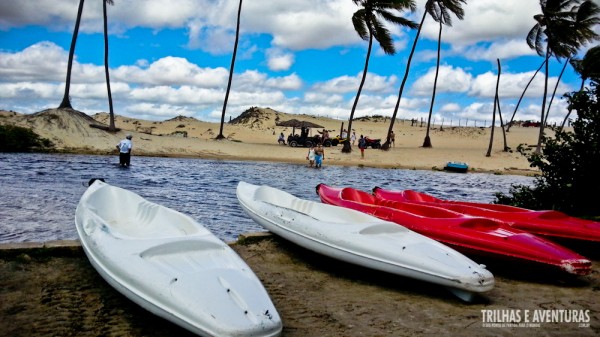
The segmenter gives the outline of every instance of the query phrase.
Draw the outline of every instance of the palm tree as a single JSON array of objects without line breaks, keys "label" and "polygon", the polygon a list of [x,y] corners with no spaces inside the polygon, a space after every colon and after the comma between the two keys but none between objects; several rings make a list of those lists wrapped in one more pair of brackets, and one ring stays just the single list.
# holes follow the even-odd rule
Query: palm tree
[{"label": "palm tree", "polygon": [[428,7],[426,12],[430,13],[433,19],[439,23],[439,28],[437,52],[437,58],[436,71],[434,80],[432,97],[429,110],[426,134],[423,145],[423,147],[431,148],[432,146],[429,134],[432,114],[434,103],[439,69],[441,45],[442,28],[444,24],[448,26],[452,25],[451,17],[450,13],[452,13],[461,20],[464,18],[464,11],[462,8],[461,3],[466,4],[466,0],[429,0],[426,6]]},{"label": "palm tree", "polygon": [[111,89],[110,85],[109,66],[108,62],[109,58],[108,32],[107,23],[107,4],[114,5],[114,0],[104,0],[103,3],[104,42],[105,52],[105,57],[104,61],[105,69],[105,73],[107,88],[109,104],[109,127],[108,131],[114,132],[116,131],[115,122]]},{"label": "palm tree", "polygon": [[73,60],[78,33],[80,23],[84,4],[84,0],[79,0],[79,7],[71,43],[69,55],[64,95],[62,101],[58,107],[59,109],[66,108],[72,109],[69,95],[71,76],[71,72]]},{"label": "palm tree", "polygon": [[[580,75],[582,79],[580,87],[579,92],[583,91],[585,84],[586,80],[590,78],[600,78],[600,46],[596,46],[589,49],[584,56],[583,60],[572,58],[570,62],[576,72]],[[560,127],[560,131],[563,129],[573,109],[569,108],[568,112],[563,121]]]},{"label": "palm tree", "polygon": [[[452,8],[459,7],[456,10],[462,19],[464,13],[460,7],[459,1],[466,4],[466,0],[452,0],[448,1],[438,0],[429,0],[425,5],[425,9],[411,48],[404,75],[399,91],[398,97],[392,117],[390,121],[390,126],[386,138],[386,142],[382,145],[382,149],[386,150],[389,149],[390,143],[389,136],[393,130],[394,125],[405,85],[408,77],[411,63],[421,31],[425,19],[428,14],[432,16],[437,21],[441,21],[440,16],[444,15],[438,11],[443,6],[444,8],[448,7]],[[450,23],[451,19],[446,10],[445,16]],[[444,3],[442,6],[439,2]],[[439,54],[438,59],[439,61]]]},{"label": "palm tree", "polygon": [[537,53],[545,58],[545,74],[544,91],[542,101],[540,124],[540,129],[536,153],[541,153],[542,140],[544,135],[544,125],[548,84],[548,62],[551,55],[557,58],[571,58],[586,43],[598,39],[598,35],[591,28],[600,22],[598,6],[590,0],[583,1],[579,0],[540,0],[542,13],[534,16],[536,23],[527,35],[527,42],[531,49],[535,49]]},{"label": "palm tree", "polygon": [[231,62],[230,68],[227,88],[223,106],[219,133],[215,139],[222,139],[226,137],[223,134],[224,123],[226,111],[227,104],[231,87],[234,70],[235,60],[237,52],[238,43],[239,39],[240,21],[242,6],[242,0],[239,0],[239,4],[237,16],[236,37],[235,35],[234,49]]},{"label": "palm tree", "polygon": [[509,132],[510,128],[512,125],[514,118],[519,107],[521,103],[528,88],[538,73],[544,65],[546,61],[544,60],[540,65],[525,87],[515,107],[514,111],[510,120],[507,125],[508,125],[506,131],[507,132]]},{"label": "palm tree", "polygon": [[401,12],[402,10],[407,9],[414,11],[416,7],[414,0],[353,0],[353,2],[361,8],[354,13],[352,18],[353,26],[360,37],[364,40],[369,42],[367,52],[365,63],[361,80],[352,108],[349,119],[347,139],[341,152],[347,153],[351,153],[351,145],[350,138],[352,127],[352,123],[357,104],[365,81],[374,38],[378,41],[385,54],[390,55],[395,54],[395,48],[393,44],[393,40],[389,31],[382,23],[381,19],[392,23],[411,28],[417,28],[417,24],[411,21],[396,15],[391,11],[395,10]]},{"label": "palm tree", "polygon": [[[493,111],[491,128],[490,139],[488,150],[486,154],[486,157],[490,157],[492,148],[494,135],[495,125],[496,107],[500,108],[498,91],[499,87],[501,71],[501,66],[500,61],[501,60],[497,59],[498,69],[498,73],[495,93],[494,102],[494,106]],[[501,128],[502,126],[502,119],[501,121]],[[506,144],[505,147],[506,149]]]},{"label": "palm tree", "polygon": [[562,77],[563,76],[567,66],[570,62],[571,58],[567,59],[563,66],[561,71],[556,82],[552,95],[549,102],[548,107],[546,111],[545,119],[542,123],[547,124],[547,122],[550,110],[557,91],[559,85]]}]

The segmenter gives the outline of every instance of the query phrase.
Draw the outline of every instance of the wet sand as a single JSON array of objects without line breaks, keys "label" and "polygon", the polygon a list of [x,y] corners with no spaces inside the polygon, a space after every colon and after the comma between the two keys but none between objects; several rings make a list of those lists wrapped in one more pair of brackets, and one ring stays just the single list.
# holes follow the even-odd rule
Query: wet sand
[{"label": "wet sand", "polygon": [[[416,335],[481,336],[597,336],[600,332],[600,256],[597,245],[577,245],[579,252],[593,259],[594,273],[581,278],[494,260],[484,261],[496,277],[496,287],[472,303],[464,303],[445,289],[438,286],[357,267],[320,256],[269,234],[247,237],[232,246],[251,267],[264,284],[284,322],[283,337],[325,336],[412,336]],[[42,244],[0,244],[0,336],[193,336],[189,332],[148,312],[127,299],[107,284],[91,266],[77,240]],[[484,326],[482,309],[497,313],[507,310],[523,315],[525,310],[589,310],[590,325],[569,322],[541,323],[528,327]]]}]

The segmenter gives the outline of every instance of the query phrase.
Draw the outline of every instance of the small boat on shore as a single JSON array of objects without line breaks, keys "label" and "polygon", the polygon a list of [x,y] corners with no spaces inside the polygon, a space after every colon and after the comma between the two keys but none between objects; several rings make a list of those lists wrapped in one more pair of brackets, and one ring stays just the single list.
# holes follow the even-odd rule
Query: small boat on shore
[{"label": "small boat on shore", "polygon": [[75,214],[76,228],[83,248],[91,264],[104,279],[118,291],[145,309],[201,336],[280,336],[282,329],[282,321],[263,285],[247,264],[226,244],[189,216],[146,200],[134,193],[96,180],[88,188],[79,201]]},{"label": "small boat on shore", "polygon": [[351,188],[335,188],[320,183],[317,187],[317,192],[324,203],[345,207],[363,212],[401,225],[452,247],[460,251],[477,255],[486,255],[530,262],[559,269],[571,274],[584,275],[591,273],[591,261],[580,255],[562,246],[527,232],[514,228],[503,222],[485,218],[468,216],[438,207],[383,199],[377,197],[369,193]]},{"label": "small boat on shore", "polygon": [[467,163],[461,162],[457,162],[451,161],[446,164],[444,168],[445,172],[446,171],[461,173],[467,173],[469,167]]},{"label": "small boat on shore", "polygon": [[512,227],[547,237],[587,241],[600,242],[600,222],[573,217],[561,212],[550,210],[533,210],[507,205],[481,203],[440,199],[430,195],[412,190],[394,191],[376,187],[372,190],[374,195],[380,198],[390,200],[408,202],[440,207],[460,213],[465,215],[483,217],[504,221]]},{"label": "small boat on shore", "polygon": [[491,290],[494,285],[493,275],[485,268],[455,250],[396,224],[353,210],[324,204],[298,198],[286,192],[267,186],[259,186],[239,181],[236,192],[241,207],[253,220],[271,232],[302,247],[339,260],[369,268],[445,286],[461,299],[469,302],[476,294]]}]

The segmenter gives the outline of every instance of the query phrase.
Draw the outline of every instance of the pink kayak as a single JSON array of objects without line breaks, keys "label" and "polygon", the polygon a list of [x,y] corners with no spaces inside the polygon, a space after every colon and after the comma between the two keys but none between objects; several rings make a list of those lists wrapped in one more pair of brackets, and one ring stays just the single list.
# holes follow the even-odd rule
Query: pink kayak
[{"label": "pink kayak", "polygon": [[411,190],[393,191],[377,187],[372,190],[374,195],[383,199],[396,201],[417,203],[421,205],[427,205],[440,207],[466,215],[501,220],[516,228],[540,235],[556,238],[564,238],[600,242],[600,222],[573,217],[561,212],[549,210],[542,210],[538,211],[506,205],[447,200],[440,199],[427,194]]},{"label": "pink kayak", "polygon": [[466,216],[459,213],[438,207],[381,199],[369,193],[351,188],[335,188],[320,183],[317,187],[317,193],[323,203],[354,209],[377,217],[381,219],[397,223],[421,234],[441,242],[465,253],[473,253],[521,260],[558,268],[568,273],[578,275],[586,275],[591,273],[591,261],[580,255],[562,246],[532,234],[512,227],[501,221],[478,217]]}]

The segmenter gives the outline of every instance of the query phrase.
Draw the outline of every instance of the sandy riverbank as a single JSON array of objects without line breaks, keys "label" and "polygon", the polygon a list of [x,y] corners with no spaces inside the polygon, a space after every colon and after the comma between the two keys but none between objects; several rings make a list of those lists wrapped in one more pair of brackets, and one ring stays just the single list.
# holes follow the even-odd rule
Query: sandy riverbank
[{"label": "sandy riverbank", "polygon": [[[299,163],[305,163],[307,148],[294,148],[277,144],[277,137],[282,132],[287,135],[293,132],[292,128],[277,126],[276,123],[294,118],[322,125],[332,136],[339,134],[342,127],[349,122],[321,117],[291,115],[266,108],[255,108],[244,113],[239,120],[224,125],[223,135],[228,138],[219,141],[213,140],[219,132],[219,124],[209,123],[186,117],[179,117],[164,121],[149,121],[117,116],[115,125],[122,130],[114,134],[88,126],[93,123],[108,124],[108,114],[102,113],[91,116],[79,112],[53,109],[29,115],[0,110],[0,124],[12,124],[31,128],[40,135],[53,141],[60,149],[77,153],[95,153],[116,155],[115,145],[130,132],[133,136],[134,147],[133,155],[190,157],[233,160],[277,161]],[[538,128],[514,127],[506,135],[506,142],[511,151],[504,151],[504,138],[500,128],[495,128],[491,156],[487,156],[492,128],[486,127],[463,127],[455,125],[434,125],[430,131],[433,148],[422,148],[427,129],[422,124],[412,125],[410,121],[397,120],[394,129],[396,136],[395,146],[388,151],[368,149],[362,160],[357,146],[351,154],[341,153],[341,146],[326,148],[324,165],[342,165],[393,168],[422,169],[442,169],[448,161],[467,162],[472,172],[493,172],[501,174],[533,174],[539,171],[530,169],[528,161],[515,150],[519,144],[537,145]],[[353,122],[352,128],[358,136],[363,135],[375,138],[384,138],[389,127],[389,119],[381,117],[367,117]],[[310,129],[314,135],[323,129]]]},{"label": "sandy riverbank", "polygon": [[[600,256],[593,247],[587,247],[584,253],[593,259],[594,273],[578,278],[533,269],[530,265],[522,266],[496,261],[485,261],[497,280],[495,288],[471,304],[462,302],[443,288],[417,281],[368,270],[322,257],[268,234],[262,234],[259,238],[232,245],[263,282],[283,320],[283,337],[429,336],[597,336],[600,332],[600,303],[597,299],[600,288]],[[193,336],[188,332],[151,314],[127,299],[107,284],[91,266],[78,243],[78,241],[54,243],[25,245],[0,245],[0,335],[16,337],[24,336]],[[519,312],[522,318],[525,311],[589,310],[590,325],[570,322],[532,322],[528,327],[486,326],[483,321],[482,310]]]}]

